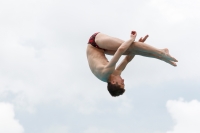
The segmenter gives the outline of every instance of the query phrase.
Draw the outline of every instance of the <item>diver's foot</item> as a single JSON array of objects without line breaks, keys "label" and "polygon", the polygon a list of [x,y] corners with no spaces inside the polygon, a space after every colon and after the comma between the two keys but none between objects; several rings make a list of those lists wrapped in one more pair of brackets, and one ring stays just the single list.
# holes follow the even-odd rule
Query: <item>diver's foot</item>
[{"label": "diver's foot", "polygon": [[173,66],[176,67],[177,65],[175,62],[167,60],[162,60],[165,61],[167,63],[168,63]]},{"label": "diver's foot", "polygon": [[170,61],[177,62],[179,61],[173,57],[169,54],[169,51],[166,47],[165,49],[161,49],[162,53],[161,54],[161,59],[168,61],[166,60]]}]

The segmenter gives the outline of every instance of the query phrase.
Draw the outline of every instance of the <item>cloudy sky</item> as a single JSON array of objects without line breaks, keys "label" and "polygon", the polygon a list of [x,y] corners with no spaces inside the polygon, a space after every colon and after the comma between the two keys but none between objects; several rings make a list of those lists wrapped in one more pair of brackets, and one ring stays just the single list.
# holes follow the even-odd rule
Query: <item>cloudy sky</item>
[{"label": "cloudy sky", "polygon": [[[1,0],[0,3],[0,117],[0,132],[5,133],[137,133],[199,133],[200,129],[199,125],[200,121],[200,61],[198,57],[200,57],[200,37],[200,4],[199,0],[142,0],[138,1],[128,0],[100,0],[96,1],[92,0]],[[87,42],[89,38],[93,33],[98,31],[124,40],[128,39],[131,30],[137,30],[138,38],[147,34],[151,37],[145,42],[158,48],[168,48],[172,56],[176,57],[179,61],[177,67],[173,67],[165,63],[158,60],[136,56],[124,72],[122,76],[125,80],[126,88],[126,93],[122,96],[115,98],[111,97],[106,89],[106,84],[100,81],[91,73],[87,63],[86,52]]]}]

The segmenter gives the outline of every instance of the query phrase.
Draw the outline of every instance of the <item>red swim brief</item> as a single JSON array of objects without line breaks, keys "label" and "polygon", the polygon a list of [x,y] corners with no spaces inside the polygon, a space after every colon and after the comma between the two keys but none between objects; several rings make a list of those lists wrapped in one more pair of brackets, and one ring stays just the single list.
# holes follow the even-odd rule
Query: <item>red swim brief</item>
[{"label": "red swim brief", "polygon": [[[98,33],[101,33],[99,32],[95,33],[90,37],[90,38],[88,42],[88,44],[90,44],[95,47],[99,49],[103,49],[101,48],[96,44],[95,39],[95,38]],[[104,48],[103,50],[105,50]]]}]

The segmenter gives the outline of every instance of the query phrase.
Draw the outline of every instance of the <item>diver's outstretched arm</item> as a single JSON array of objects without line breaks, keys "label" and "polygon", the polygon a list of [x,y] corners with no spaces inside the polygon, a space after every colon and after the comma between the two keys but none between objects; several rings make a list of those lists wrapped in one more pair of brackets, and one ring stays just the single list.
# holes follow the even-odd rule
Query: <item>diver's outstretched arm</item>
[{"label": "diver's outstretched arm", "polygon": [[105,67],[104,69],[107,69],[114,70],[109,68],[115,68],[116,64],[121,56],[123,55],[123,53],[127,51],[127,50],[130,46],[135,40],[137,33],[136,32],[133,34],[131,34],[131,38],[123,43],[122,42],[122,46],[121,44],[120,46],[115,53],[112,58],[109,62]]},{"label": "diver's outstretched arm", "polygon": [[126,68],[127,64],[133,59],[135,55],[133,54],[128,54],[130,55],[126,55],[126,56],[122,61],[116,68],[116,73],[117,71],[120,76],[122,72],[125,68]]},{"label": "diver's outstretched arm", "polygon": [[[134,58],[135,54],[130,54],[126,55],[126,56],[118,66],[117,66],[116,70],[120,76],[122,72],[122,71],[126,68],[127,64]],[[148,37],[148,35],[146,35],[143,39],[142,36],[139,40],[139,42],[145,42]]]}]

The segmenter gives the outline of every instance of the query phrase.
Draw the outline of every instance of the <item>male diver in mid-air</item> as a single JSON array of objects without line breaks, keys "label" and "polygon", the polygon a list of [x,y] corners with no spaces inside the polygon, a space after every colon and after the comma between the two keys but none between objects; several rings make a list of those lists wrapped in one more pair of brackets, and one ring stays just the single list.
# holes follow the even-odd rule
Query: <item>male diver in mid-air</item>
[{"label": "male diver in mid-air", "polygon": [[[148,38],[148,34],[144,38],[140,38],[138,42],[134,42],[137,35],[136,31],[132,31],[130,36],[130,40],[124,41],[120,39],[109,36],[99,32],[92,35],[89,40],[87,48],[87,57],[90,68],[93,74],[100,80],[108,83],[108,87],[107,85],[108,90],[112,96],[117,96],[122,95],[125,91],[124,86],[124,79],[121,78],[121,74],[123,70],[124,70],[127,64],[133,59],[135,55],[140,55],[148,57],[156,58],[160,60],[164,61],[172,65],[173,66],[177,66],[175,62],[178,62],[175,58],[170,55],[169,52],[167,48],[163,49],[158,49],[149,45],[143,42]],[[119,59],[122,55],[126,55],[125,57],[120,64],[116,67],[116,63],[120,60]],[[104,54],[113,55],[112,59],[109,62]]]}]

